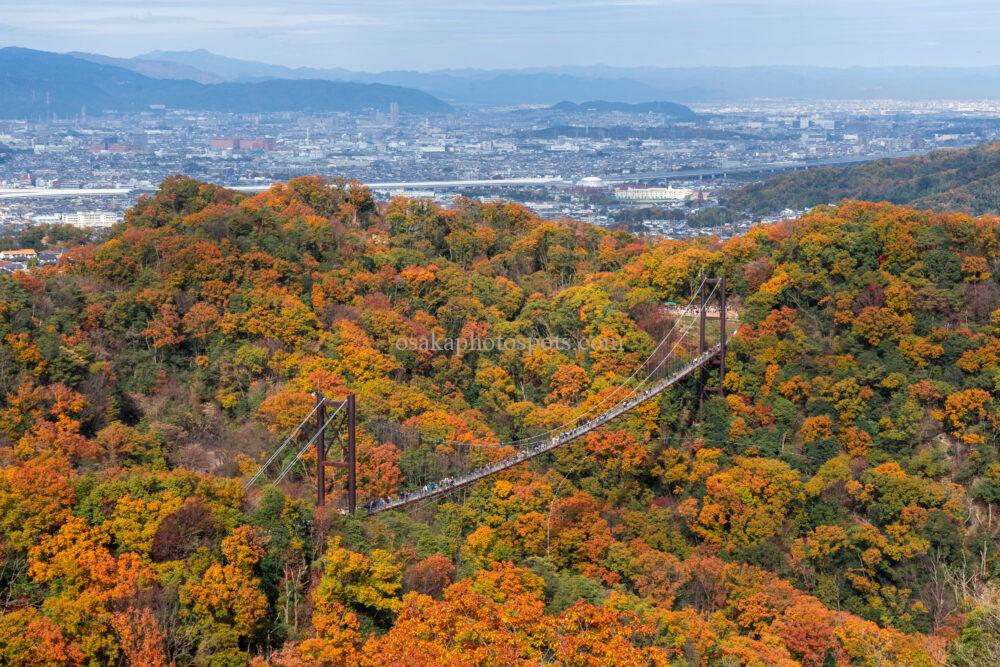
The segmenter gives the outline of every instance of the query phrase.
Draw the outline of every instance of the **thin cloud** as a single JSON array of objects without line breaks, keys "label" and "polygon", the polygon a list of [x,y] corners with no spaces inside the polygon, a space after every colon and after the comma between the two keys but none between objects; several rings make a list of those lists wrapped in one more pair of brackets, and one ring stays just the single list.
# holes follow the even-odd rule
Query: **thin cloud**
[{"label": "thin cloud", "polygon": [[290,12],[282,8],[272,6],[240,11],[218,6],[209,7],[179,4],[168,7],[154,7],[144,8],[117,6],[104,8],[91,6],[85,11],[66,8],[57,10],[53,4],[22,6],[4,11],[5,20],[10,26],[34,30],[42,29],[57,32],[100,32],[124,26],[185,26],[189,29],[220,29],[290,28],[310,25],[375,28],[387,26],[390,22],[380,17],[344,12]]},{"label": "thin cloud", "polygon": [[339,66],[360,69],[479,67],[503,68],[587,64],[687,66],[741,64],[878,65],[886,64],[959,65],[1000,64],[1000,44],[995,38],[1000,6],[995,0],[657,0],[239,0],[90,0],[0,0],[3,41],[33,48],[92,51],[124,56],[156,49],[175,50],[206,48],[229,55],[294,65]]}]

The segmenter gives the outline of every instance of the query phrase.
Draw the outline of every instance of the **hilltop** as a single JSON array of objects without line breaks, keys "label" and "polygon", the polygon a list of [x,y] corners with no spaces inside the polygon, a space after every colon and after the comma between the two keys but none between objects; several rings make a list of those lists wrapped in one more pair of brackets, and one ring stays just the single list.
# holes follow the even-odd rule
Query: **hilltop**
[{"label": "hilltop", "polygon": [[158,60],[144,57],[128,58],[117,58],[94,53],[78,52],[70,52],[64,55],[96,63],[130,70],[154,79],[170,79],[191,80],[200,83],[212,84],[227,81],[223,77],[183,64],[166,60]]},{"label": "hilltop", "polygon": [[[1000,221],[851,201],[727,240],[653,241],[576,222],[543,221],[516,204],[460,201],[449,211],[416,199],[378,205],[360,184],[304,177],[252,197],[178,176],[136,205],[105,242],[73,248],[58,266],[0,277],[0,372],[0,662],[7,664],[457,664],[907,664],[985,664],[998,642],[996,548],[1000,527],[988,518],[1000,496]],[[702,273],[727,276],[741,308],[741,329],[730,350],[725,398],[709,397],[701,411],[692,380],[584,439],[438,503],[367,519],[314,510],[309,455],[280,486],[245,491],[242,482],[313,405],[315,389],[334,399],[354,391],[359,408],[359,488],[363,502],[508,453],[503,441],[549,429],[608,398],[672,324],[663,301],[683,301]],[[542,349],[439,352],[399,348],[397,339],[433,335],[439,338],[618,338],[623,351]],[[342,499],[342,471],[334,469],[333,503]]]},{"label": "hilltop", "polygon": [[724,197],[722,204],[734,211],[762,215],[769,215],[787,208],[799,210],[822,204],[835,203],[845,199],[855,199],[878,202],[883,201],[939,211],[960,211],[976,215],[1000,212],[1000,143],[990,143],[968,149],[939,150],[920,156],[872,161],[845,167],[830,167],[774,176],[762,182],[748,185]]}]

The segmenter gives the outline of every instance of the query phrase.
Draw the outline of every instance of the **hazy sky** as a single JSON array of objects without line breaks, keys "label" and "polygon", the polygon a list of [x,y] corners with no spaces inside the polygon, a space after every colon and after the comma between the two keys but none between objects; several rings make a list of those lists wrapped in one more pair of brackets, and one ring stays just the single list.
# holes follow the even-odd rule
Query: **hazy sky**
[{"label": "hazy sky", "polygon": [[313,0],[147,0],[141,3],[118,0],[0,0],[0,45],[15,45],[55,51],[83,50],[128,57],[153,49],[207,49],[227,55],[291,65],[337,66],[365,70],[465,67],[518,67],[591,64],[672,66],[770,64],[849,65],[1000,65],[1000,2],[996,0]]}]

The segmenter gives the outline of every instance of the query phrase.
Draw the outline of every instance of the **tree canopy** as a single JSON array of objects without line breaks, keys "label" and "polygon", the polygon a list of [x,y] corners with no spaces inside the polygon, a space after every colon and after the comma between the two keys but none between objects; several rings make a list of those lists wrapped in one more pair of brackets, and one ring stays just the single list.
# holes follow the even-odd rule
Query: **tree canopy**
[{"label": "tree canopy", "polygon": [[[135,206],[108,240],[71,249],[58,265],[0,277],[0,657],[3,664],[369,665],[705,665],[989,664],[1000,648],[996,504],[1000,498],[1000,220],[857,202],[828,207],[727,240],[657,241],[574,222],[542,221],[520,205],[461,200],[450,210],[403,198],[378,206],[363,185],[303,177],[253,197],[177,176]],[[653,349],[670,322],[666,301],[685,301],[701,273],[727,277],[740,307],[739,334],[729,347],[725,395],[699,406],[693,383],[684,384],[583,439],[433,505],[364,519],[313,508],[311,458],[296,466],[281,485],[244,491],[243,482],[311,409],[315,390],[337,400],[352,391],[358,396],[359,490],[362,503],[510,453],[503,442],[545,431],[604,399]],[[433,336],[443,339],[619,338],[623,349],[411,349],[396,342]],[[344,479],[333,470],[332,505],[343,501]]]}]

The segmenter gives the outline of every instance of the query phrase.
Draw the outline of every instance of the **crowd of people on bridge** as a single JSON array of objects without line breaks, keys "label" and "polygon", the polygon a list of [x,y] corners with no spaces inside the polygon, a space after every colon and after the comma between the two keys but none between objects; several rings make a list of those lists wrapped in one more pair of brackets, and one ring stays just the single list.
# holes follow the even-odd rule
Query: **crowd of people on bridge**
[{"label": "crowd of people on bridge", "polygon": [[367,513],[372,513],[380,511],[391,506],[404,505],[411,501],[430,495],[437,491],[452,488],[455,484],[455,479],[451,477],[446,477],[439,481],[426,483],[421,489],[408,491],[398,496],[386,496],[369,501],[366,505]]}]

